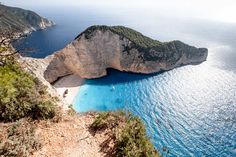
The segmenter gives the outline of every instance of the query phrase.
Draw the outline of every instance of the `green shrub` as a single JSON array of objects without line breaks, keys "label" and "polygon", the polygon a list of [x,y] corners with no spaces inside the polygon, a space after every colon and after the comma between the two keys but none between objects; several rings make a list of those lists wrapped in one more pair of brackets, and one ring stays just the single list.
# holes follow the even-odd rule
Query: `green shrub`
[{"label": "green shrub", "polygon": [[90,129],[94,130],[95,131],[99,131],[104,129],[113,128],[119,125],[119,122],[124,121],[125,115],[124,117],[125,113],[120,111],[119,111],[117,112],[100,112],[92,124],[91,123]]},{"label": "green shrub", "polygon": [[157,157],[159,156],[153,145],[146,136],[146,130],[144,125],[140,119],[136,117],[131,116],[129,117],[128,117],[127,121],[122,129],[118,130],[116,134],[115,146],[116,156],[119,157]]},{"label": "green shrub", "polygon": [[41,118],[43,119],[47,119],[51,118],[50,119],[54,117],[56,113],[55,109],[55,105],[50,101],[43,101],[39,102],[31,106],[31,108],[29,112],[30,113],[32,118],[35,119]]},{"label": "green shrub", "polygon": [[0,47],[0,53],[7,51],[7,48],[5,47]]},{"label": "green shrub", "polygon": [[[128,39],[134,43],[137,46],[144,48],[149,48],[159,46],[164,46],[162,43],[156,40],[154,40],[146,36],[145,36],[139,32],[136,31],[130,28],[122,26],[110,26],[100,25],[96,25],[88,28],[83,32],[80,34],[85,34],[85,36],[88,40],[89,39],[95,34],[92,33],[96,30],[99,30],[104,31],[109,30],[115,33],[121,35],[119,36],[124,37]],[[77,37],[78,38],[80,35]]]},{"label": "green shrub", "polygon": [[35,151],[40,149],[41,147],[41,141],[37,135],[35,133],[35,127],[33,123],[23,120],[22,120],[15,123],[11,126],[8,129],[6,137],[1,141],[0,146],[0,156],[13,157],[26,157],[33,153]]},{"label": "green shrub", "polygon": [[145,36],[139,32],[136,31],[130,28],[122,26],[112,26],[114,27],[110,27],[110,30],[124,37],[125,37],[136,44],[137,45],[144,48],[149,48],[157,46],[162,46],[162,43],[156,40],[154,40],[146,36]]},{"label": "green shrub", "polygon": [[44,86],[36,79],[32,76],[22,70],[17,64],[13,63],[9,63],[3,66],[0,66],[0,121],[14,121],[26,117],[31,117],[35,119],[39,119],[52,118],[55,114],[55,106],[53,102],[47,100],[47,93]]},{"label": "green shrub", "polygon": [[114,139],[114,146],[115,156],[120,157],[159,157],[158,153],[155,149],[153,145],[147,137],[146,134],[146,130],[144,125],[142,121],[138,118],[128,113],[120,112],[121,111],[117,112],[105,112],[99,113],[92,124],[91,123],[90,129],[92,129],[97,132],[97,131],[101,131],[107,129],[113,130],[112,131],[111,135],[110,133],[111,139]]},{"label": "green shrub", "polygon": [[109,124],[108,119],[109,113],[107,112],[103,112],[105,113],[101,113],[97,116],[99,117],[96,117],[95,121],[91,124],[90,128],[94,130],[95,131],[100,130],[104,128],[107,128],[108,122]]}]

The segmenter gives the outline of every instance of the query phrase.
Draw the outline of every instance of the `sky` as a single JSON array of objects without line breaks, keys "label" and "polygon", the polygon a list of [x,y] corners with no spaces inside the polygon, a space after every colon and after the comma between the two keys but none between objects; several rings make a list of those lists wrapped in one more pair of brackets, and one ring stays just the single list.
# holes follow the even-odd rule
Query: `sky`
[{"label": "sky", "polygon": [[225,22],[232,23],[236,23],[236,0],[42,0],[35,2],[35,0],[0,0],[4,4],[13,6],[22,7],[28,9],[32,9],[42,7],[47,8],[54,7],[88,7],[92,8],[113,9],[133,9],[140,10],[145,13],[146,12],[161,12],[164,14],[182,17],[191,17],[210,20]]}]

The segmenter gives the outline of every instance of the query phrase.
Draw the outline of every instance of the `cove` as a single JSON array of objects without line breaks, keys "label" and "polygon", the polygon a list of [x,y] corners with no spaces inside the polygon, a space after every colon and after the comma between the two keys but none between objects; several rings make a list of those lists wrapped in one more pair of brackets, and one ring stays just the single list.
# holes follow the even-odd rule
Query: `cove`
[{"label": "cove", "polygon": [[[114,70],[109,70],[108,76],[99,79],[87,80],[81,88],[74,101],[74,107],[78,112],[99,111],[103,111],[126,110],[138,116],[144,121],[148,131],[148,134],[151,138],[156,148],[160,151],[163,156],[235,156],[236,137],[234,130],[236,129],[235,122],[235,112],[236,96],[235,92],[229,92],[235,90],[236,84],[234,80],[235,74],[228,75],[224,71],[213,68],[205,63],[201,65],[195,66],[186,66],[162,73],[150,75],[142,75],[138,74],[124,73]],[[209,69],[210,73],[206,74],[205,68]],[[227,76],[227,82],[222,76]],[[224,83],[228,84],[226,89]],[[167,151],[162,151],[166,149],[167,147]]]}]

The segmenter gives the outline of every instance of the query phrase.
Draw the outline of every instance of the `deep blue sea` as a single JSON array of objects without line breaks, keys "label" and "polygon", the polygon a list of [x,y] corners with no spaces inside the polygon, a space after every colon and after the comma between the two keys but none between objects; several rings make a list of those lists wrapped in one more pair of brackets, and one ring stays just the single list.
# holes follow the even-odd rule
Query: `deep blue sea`
[{"label": "deep blue sea", "polygon": [[[87,80],[81,88],[74,101],[74,107],[78,112],[97,111],[104,111],[122,109],[127,110],[140,117],[145,123],[149,135],[156,148],[160,151],[163,156],[168,156],[172,157],[179,156],[189,156],[236,157],[236,24],[185,18],[176,18],[172,16],[166,16],[162,13],[158,13],[143,14],[137,10],[112,10],[89,8],[84,9],[80,8],[72,8],[68,10],[62,9],[35,8],[35,11],[55,21],[57,25],[51,28],[33,33],[27,37],[20,40],[14,43],[15,47],[24,51],[26,55],[34,57],[44,57],[62,48],[76,37],[81,32],[90,25],[98,24],[115,25],[124,25],[137,30],[148,36],[161,41],[167,41],[177,39],[199,47],[207,47],[209,50],[208,60],[200,65],[191,65],[178,68],[167,72],[150,75],[144,75],[119,72],[115,70],[109,70],[109,76],[98,79]],[[168,153],[162,150],[167,147]]]}]

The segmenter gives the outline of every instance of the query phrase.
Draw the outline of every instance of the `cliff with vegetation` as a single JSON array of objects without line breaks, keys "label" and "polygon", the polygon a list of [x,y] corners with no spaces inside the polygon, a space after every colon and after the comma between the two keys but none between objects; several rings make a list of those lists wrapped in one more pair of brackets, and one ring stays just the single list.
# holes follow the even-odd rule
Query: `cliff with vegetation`
[{"label": "cliff with vegetation", "polygon": [[79,35],[68,46],[43,60],[48,64],[46,69],[44,72],[44,76],[47,81],[52,82],[63,76],[70,74],[76,74],[84,78],[97,78],[107,75],[107,68],[113,68],[122,71],[147,74],[169,70],[184,65],[201,63],[206,60],[208,52],[206,48],[197,48],[186,44],[180,41],[162,42],[147,37],[136,31],[126,27],[120,26],[115,26],[111,27],[107,26],[91,26]]},{"label": "cliff with vegetation", "polygon": [[34,12],[32,11],[26,10],[19,8],[11,7],[0,4],[0,37],[15,38],[17,38],[25,34],[27,34],[33,31],[39,30],[40,29],[44,29],[53,25],[55,24],[51,21],[40,16]]},{"label": "cliff with vegetation", "polygon": [[31,66],[22,64],[20,55],[7,43],[1,43],[0,48],[0,156],[25,157],[39,157],[75,157],[79,156],[88,157],[103,157],[107,156],[114,157],[126,156],[149,157],[147,156],[159,157],[158,153],[155,149],[153,145],[146,136],[146,130],[142,121],[138,118],[133,116],[128,113],[121,112],[105,113],[88,113],[83,115],[79,115],[70,107],[65,110],[62,105],[66,105],[57,97],[50,94],[49,85],[45,86],[41,78],[24,66]]}]

